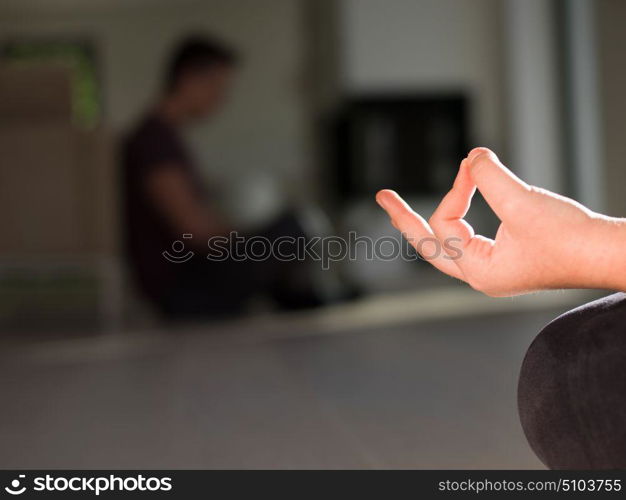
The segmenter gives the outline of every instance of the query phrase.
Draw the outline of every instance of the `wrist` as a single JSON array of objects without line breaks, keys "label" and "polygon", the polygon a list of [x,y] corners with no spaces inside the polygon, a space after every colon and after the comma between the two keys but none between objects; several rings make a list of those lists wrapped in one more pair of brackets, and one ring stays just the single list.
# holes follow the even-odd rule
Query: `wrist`
[{"label": "wrist", "polygon": [[591,287],[622,291],[626,291],[626,219],[598,216],[594,221],[594,227],[590,234],[590,258],[586,266],[587,279]]}]

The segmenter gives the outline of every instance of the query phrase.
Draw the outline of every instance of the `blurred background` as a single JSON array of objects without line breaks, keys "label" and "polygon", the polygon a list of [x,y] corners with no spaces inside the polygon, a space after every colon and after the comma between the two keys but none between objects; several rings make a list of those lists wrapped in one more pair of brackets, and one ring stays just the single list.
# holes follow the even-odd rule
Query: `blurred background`
[{"label": "blurred background", "polygon": [[[516,414],[516,377],[526,349],[541,327],[560,313],[594,295],[583,292],[561,292],[498,300],[483,297],[420,262],[357,259],[332,265],[358,293],[356,300],[305,311],[281,313],[261,303],[235,318],[191,323],[165,322],[135,288],[123,256],[119,142],[161,92],[163,68],[174,44],[190,33],[210,33],[234,46],[241,57],[230,102],[221,114],[184,137],[225,213],[240,227],[259,225],[294,203],[328,235],[396,236],[373,197],[378,188],[397,188],[421,214],[429,215],[450,185],[461,158],[475,145],[491,147],[514,172],[529,182],[573,197],[595,210],[618,216],[626,215],[623,123],[626,81],[626,3],[618,0],[59,0],[0,0],[0,393],[5,403],[0,414],[0,467],[132,468],[281,467],[373,468],[541,468],[525,442]],[[481,233],[493,235],[498,222],[479,198],[468,217]]]}]

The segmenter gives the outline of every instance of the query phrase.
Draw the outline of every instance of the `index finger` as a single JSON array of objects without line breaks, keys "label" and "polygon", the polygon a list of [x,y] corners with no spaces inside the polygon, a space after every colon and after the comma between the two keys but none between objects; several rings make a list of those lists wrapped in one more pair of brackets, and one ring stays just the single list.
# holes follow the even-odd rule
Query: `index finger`
[{"label": "index finger", "polygon": [[434,233],[426,220],[412,210],[406,202],[396,193],[390,190],[383,190],[377,193],[376,200],[392,219],[392,225],[401,232],[403,236],[418,252],[421,256],[439,270],[458,279],[465,280],[461,271],[454,261],[448,257],[441,242]]}]

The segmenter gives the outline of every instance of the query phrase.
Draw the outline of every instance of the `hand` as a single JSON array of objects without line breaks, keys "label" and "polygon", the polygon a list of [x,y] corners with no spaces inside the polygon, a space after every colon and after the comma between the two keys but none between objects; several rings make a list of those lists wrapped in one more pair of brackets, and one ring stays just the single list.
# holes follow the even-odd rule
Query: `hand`
[{"label": "hand", "polygon": [[[601,288],[626,289],[626,221],[595,213],[573,200],[527,184],[502,165],[494,153],[485,148],[475,148],[462,162],[452,188],[443,199],[428,222],[414,212],[394,191],[384,190],[377,193],[377,201],[391,217],[392,223],[426,260],[444,273],[467,282],[475,289],[491,296],[509,296],[542,289],[567,288]],[[464,219],[477,187],[501,222],[494,241],[476,234]]]}]

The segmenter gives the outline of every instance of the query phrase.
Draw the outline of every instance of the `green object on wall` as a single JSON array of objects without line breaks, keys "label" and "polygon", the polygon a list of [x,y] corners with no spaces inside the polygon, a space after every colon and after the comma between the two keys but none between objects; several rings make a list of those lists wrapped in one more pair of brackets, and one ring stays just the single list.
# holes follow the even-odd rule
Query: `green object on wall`
[{"label": "green object on wall", "polygon": [[24,41],[9,42],[3,45],[1,53],[4,61],[19,64],[49,62],[60,63],[69,66],[72,77],[72,100],[73,114],[76,125],[86,128],[92,128],[99,123],[102,111],[101,94],[96,63],[95,52],[90,44],[85,42],[28,40]]}]

